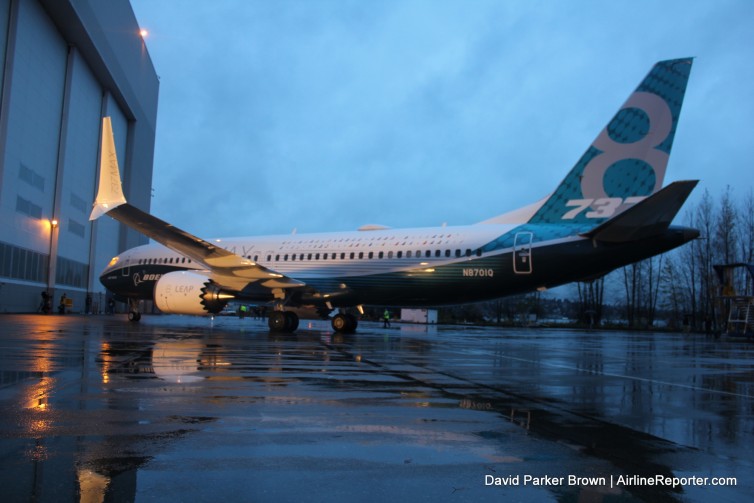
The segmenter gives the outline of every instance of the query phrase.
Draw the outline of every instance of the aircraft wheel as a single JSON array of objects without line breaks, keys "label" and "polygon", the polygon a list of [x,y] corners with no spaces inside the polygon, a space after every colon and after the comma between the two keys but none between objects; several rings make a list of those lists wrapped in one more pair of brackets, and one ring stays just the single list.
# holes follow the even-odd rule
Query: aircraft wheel
[{"label": "aircraft wheel", "polygon": [[128,316],[128,320],[132,322],[136,322],[140,321],[141,317],[141,313],[133,311],[129,311]]},{"label": "aircraft wheel", "polygon": [[271,331],[278,332],[285,332],[287,327],[286,318],[286,312],[280,311],[275,311],[270,314],[268,321],[268,325]]},{"label": "aircraft wheel", "polygon": [[358,320],[355,315],[348,314],[346,315],[349,320],[349,332],[352,333],[356,331],[358,324]]},{"label": "aircraft wheel", "polygon": [[340,313],[333,317],[331,324],[333,329],[337,332],[344,333],[351,333],[356,330],[357,322],[356,318],[353,315]]},{"label": "aircraft wheel", "polygon": [[299,317],[293,312],[288,311],[284,312],[285,318],[285,331],[292,332],[296,331],[299,325]]}]

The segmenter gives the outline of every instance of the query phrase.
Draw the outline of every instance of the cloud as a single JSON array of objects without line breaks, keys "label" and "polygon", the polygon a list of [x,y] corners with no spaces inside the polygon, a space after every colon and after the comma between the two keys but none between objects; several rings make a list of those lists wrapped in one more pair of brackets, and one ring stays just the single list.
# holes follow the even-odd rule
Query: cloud
[{"label": "cloud", "polygon": [[750,48],[754,46],[754,13],[750,2],[693,3],[681,2],[456,2],[452,1],[376,2],[225,2],[221,3],[132,1],[138,20],[151,31],[147,43],[161,81],[155,165],[153,211],[161,217],[202,236],[276,233],[354,229],[372,221],[398,227],[472,223],[535,201],[553,189],[656,60],[697,55],[667,178],[701,178],[714,194],[723,181],[739,180],[753,154],[747,122],[754,110]]}]

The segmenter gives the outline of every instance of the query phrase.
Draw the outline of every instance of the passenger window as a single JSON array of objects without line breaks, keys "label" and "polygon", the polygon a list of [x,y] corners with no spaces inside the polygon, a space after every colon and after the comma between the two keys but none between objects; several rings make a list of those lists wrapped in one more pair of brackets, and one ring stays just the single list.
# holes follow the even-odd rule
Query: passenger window
[{"label": "passenger window", "polygon": [[350,255],[350,259],[354,259],[355,255],[354,252],[351,252]]},{"label": "passenger window", "polygon": [[445,257],[450,257],[451,255],[451,251],[450,249],[446,249],[445,252]]},{"label": "passenger window", "polygon": [[319,260],[320,259],[320,255],[318,252],[315,256],[315,260]]},{"label": "passenger window", "polygon": [[425,253],[425,257],[427,258],[431,257],[431,252],[430,250],[426,250]]},{"label": "passenger window", "polygon": [[312,255],[310,252],[307,256],[307,260],[311,260],[312,259]]},{"label": "passenger window", "polygon": [[470,257],[472,253],[471,249],[466,249],[465,255],[468,257]]},{"label": "passenger window", "polygon": [[272,256],[270,255],[268,255],[266,261],[269,262],[271,261]]},{"label": "passenger window", "polygon": [[457,257],[461,257],[461,251],[460,249],[456,249],[455,252],[455,256]]},{"label": "passenger window", "polygon": [[476,253],[477,257],[481,257],[482,255],[482,249],[480,248],[481,249],[477,249]]},{"label": "passenger window", "polygon": [[406,252],[406,256],[407,258],[411,258],[412,256],[412,251],[410,250]]},{"label": "passenger window", "polygon": [[439,249],[435,251],[435,257],[441,257],[441,249],[440,251]]},{"label": "passenger window", "polygon": [[275,260],[276,262],[279,261],[280,256],[279,255],[279,254],[275,256]]},{"label": "passenger window", "polygon": [[368,254],[368,258],[371,259],[373,258],[374,253],[370,251]]},{"label": "passenger window", "polygon": [[[402,258],[402,251],[398,251],[397,254],[397,258]],[[390,258],[390,253],[389,255]],[[393,252],[389,252],[391,253]]]},{"label": "passenger window", "polygon": [[363,252],[359,252],[359,256],[358,257],[359,259],[363,259],[364,252],[363,254]]}]

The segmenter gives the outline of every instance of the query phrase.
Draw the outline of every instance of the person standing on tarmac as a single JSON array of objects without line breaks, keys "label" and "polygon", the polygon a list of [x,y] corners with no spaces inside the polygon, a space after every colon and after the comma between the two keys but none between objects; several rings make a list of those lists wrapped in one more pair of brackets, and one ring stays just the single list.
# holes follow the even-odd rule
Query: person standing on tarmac
[{"label": "person standing on tarmac", "polygon": [[390,326],[390,313],[388,309],[386,308],[383,314],[383,319],[384,323],[383,328],[389,328]]},{"label": "person standing on tarmac", "polygon": [[41,293],[42,299],[39,310],[43,313],[48,315],[51,310],[51,301],[49,293],[44,289]]},{"label": "person standing on tarmac", "polygon": [[60,299],[60,303],[58,307],[58,310],[59,314],[65,314],[66,304],[67,294],[63,293]]}]

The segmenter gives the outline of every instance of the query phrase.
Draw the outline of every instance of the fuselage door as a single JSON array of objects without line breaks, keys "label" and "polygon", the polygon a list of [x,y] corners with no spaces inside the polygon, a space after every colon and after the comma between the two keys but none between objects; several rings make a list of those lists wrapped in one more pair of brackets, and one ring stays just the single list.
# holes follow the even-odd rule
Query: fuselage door
[{"label": "fuselage door", "polygon": [[532,274],[532,261],[531,246],[533,239],[533,232],[526,232],[520,232],[515,235],[514,243],[513,264],[514,273],[519,274]]},{"label": "fuselage door", "polygon": [[123,263],[122,270],[122,277],[126,277],[130,276],[130,258],[125,258]]}]

